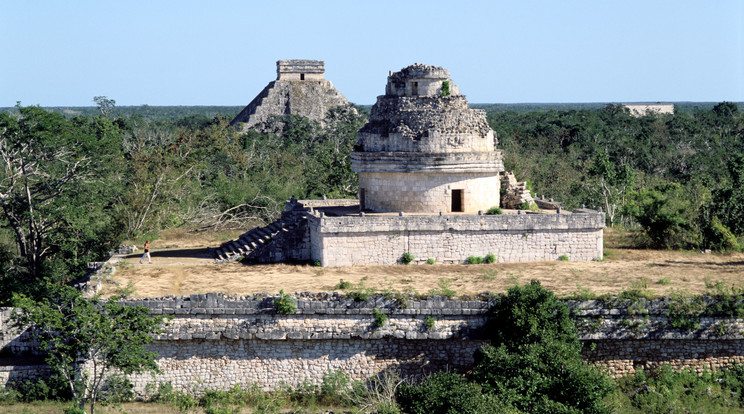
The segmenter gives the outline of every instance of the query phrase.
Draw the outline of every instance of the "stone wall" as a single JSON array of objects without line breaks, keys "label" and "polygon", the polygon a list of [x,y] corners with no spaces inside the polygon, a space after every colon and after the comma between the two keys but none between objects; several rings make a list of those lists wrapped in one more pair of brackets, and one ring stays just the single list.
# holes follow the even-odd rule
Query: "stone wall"
[{"label": "stone wall", "polygon": [[637,117],[653,114],[674,114],[674,104],[623,104],[622,106],[628,109],[631,115]]},{"label": "stone wall", "polygon": [[488,173],[466,172],[457,174],[453,173],[383,173],[371,172],[367,173],[359,172],[359,179],[360,194],[364,192],[364,209],[379,212],[433,212],[440,211],[444,213],[452,212],[452,198],[453,190],[461,190],[461,212],[476,214],[479,210],[486,211],[491,207],[498,206],[500,202],[500,185],[498,173]]},{"label": "stone wall", "polygon": [[27,354],[33,352],[36,348],[36,344],[29,341],[28,335],[24,330],[15,328],[11,319],[12,308],[0,308],[0,352],[15,355]]},{"label": "stone wall", "polygon": [[[404,308],[399,301],[377,297],[359,302],[332,294],[300,294],[297,303],[297,311],[291,315],[276,315],[272,298],[261,295],[243,297],[208,294],[129,301],[128,304],[148,306],[153,314],[174,316],[165,330],[148,348],[160,355],[157,361],[162,374],[136,374],[130,376],[137,393],[143,394],[148,383],[171,382],[176,389],[197,392],[204,389],[229,388],[237,384],[257,383],[266,390],[283,384],[319,383],[329,371],[341,370],[355,379],[365,379],[386,369],[394,369],[411,378],[446,369],[462,371],[472,365],[473,354],[484,342],[478,337],[488,305],[486,300],[450,301],[439,297],[409,302]],[[31,375],[33,370],[8,368],[0,371],[0,384]],[[376,307],[390,316],[388,322],[381,328],[375,327],[373,311]],[[426,326],[426,317],[434,318],[435,324],[430,330]],[[5,371],[17,373],[3,376]]]},{"label": "stone wall", "polygon": [[[244,297],[211,294],[132,300],[129,304],[148,306],[154,314],[173,315],[170,324],[149,348],[159,354],[158,364],[163,373],[130,376],[137,392],[143,393],[147,384],[170,381],[176,389],[197,392],[204,389],[227,388],[237,384],[256,383],[267,390],[284,383],[294,385],[304,382],[319,383],[328,371],[341,370],[354,379],[363,379],[386,369],[397,369],[405,377],[412,378],[441,369],[464,371],[473,365],[473,354],[484,342],[482,328],[487,319],[486,312],[498,299],[481,296],[468,300],[448,300],[442,297],[423,299],[373,297],[366,301],[357,302],[332,293],[297,293],[297,311],[290,315],[276,315],[271,297],[260,295]],[[713,315],[701,317],[699,330],[687,331],[671,328],[666,317],[669,299],[655,301],[610,299],[606,301],[566,301],[579,330],[586,361],[607,369],[612,376],[631,374],[638,368],[653,368],[665,362],[677,368],[690,367],[699,371],[744,362],[744,320]],[[45,373],[44,366],[6,366],[0,368],[0,384],[17,379],[29,378]],[[375,327],[373,313],[376,308],[387,314],[390,320],[381,328]],[[432,318],[435,326],[427,328],[427,318]],[[0,315],[4,318],[10,313],[3,310]],[[8,339],[7,335],[4,344],[16,342]]]},{"label": "stone wall", "polygon": [[500,262],[523,262],[556,260],[564,254],[572,261],[586,261],[602,258],[604,217],[602,213],[586,214],[542,214],[500,215],[387,216],[379,215],[333,217],[313,215],[308,216],[312,242],[312,258],[321,262],[323,266],[388,265],[397,264],[404,252],[410,252],[420,264],[432,257],[438,263],[457,264],[466,263],[468,257],[494,254]]},{"label": "stone wall", "polygon": [[450,81],[450,94],[459,94],[458,88],[450,79],[449,71],[441,67],[421,64],[417,63],[402,69],[400,72],[390,72],[386,88],[386,95],[398,96],[433,95],[441,96],[442,84],[443,81]]},{"label": "stone wall", "polygon": [[324,61],[318,60],[302,60],[296,59],[294,60],[281,60],[277,61],[277,80],[325,80]]}]

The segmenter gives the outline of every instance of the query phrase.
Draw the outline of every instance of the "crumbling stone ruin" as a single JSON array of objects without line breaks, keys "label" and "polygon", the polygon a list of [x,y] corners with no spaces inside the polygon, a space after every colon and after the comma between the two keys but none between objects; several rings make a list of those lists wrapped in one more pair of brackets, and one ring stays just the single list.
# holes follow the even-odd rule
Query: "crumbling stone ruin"
[{"label": "crumbling stone ruin", "polygon": [[484,111],[471,109],[445,68],[415,64],[389,74],[385,92],[372,108],[369,122],[359,131],[357,145],[351,154],[352,168],[359,176],[359,200],[288,200],[281,218],[265,228],[250,230],[237,240],[225,243],[212,251],[216,260],[222,262],[245,258],[247,262],[311,261],[326,266],[389,265],[400,263],[404,253],[414,257],[412,263],[462,264],[471,256],[494,255],[499,262],[522,262],[554,260],[564,256],[575,262],[602,258],[604,214],[593,210],[560,211],[560,203],[533,200],[525,183],[518,183],[513,175],[507,173],[503,189],[505,208],[515,208],[526,202],[551,211],[506,211],[501,215],[484,215],[490,208],[502,205],[500,175],[504,169],[502,151],[495,148],[497,140],[487,123]]},{"label": "crumbling stone ruin", "polygon": [[502,188],[501,201],[501,207],[508,209],[517,209],[526,204],[531,205],[535,204],[535,201],[531,194],[526,182],[518,182],[512,172],[505,172],[501,184]]},{"label": "crumbling stone ruin", "polygon": [[[234,386],[254,383],[268,391],[285,385],[320,384],[329,371],[341,370],[355,380],[363,381],[386,369],[394,369],[407,379],[442,370],[463,372],[472,367],[474,354],[483,345],[489,310],[499,298],[486,294],[457,300],[435,295],[429,298],[372,296],[363,301],[328,292],[296,292],[296,310],[290,315],[277,314],[271,295],[259,294],[244,296],[211,293],[128,300],[126,304],[146,306],[154,315],[167,315],[173,319],[147,348],[159,355],[157,361],[160,371],[156,373],[135,373],[127,376],[139,397],[146,397],[148,388],[160,383],[170,383],[175,390],[199,394],[208,389],[228,389]],[[705,370],[720,369],[744,362],[744,320],[708,312],[694,318],[700,326],[690,330],[674,328],[670,312],[673,304],[667,299],[610,300],[565,301],[584,347],[582,353],[585,362],[606,370],[614,377],[634,374],[639,369],[651,370],[669,364],[675,369],[691,369],[699,373]],[[10,308],[0,308],[0,348],[9,359],[42,359],[36,343],[29,341],[28,332],[13,325]],[[49,376],[46,365],[19,364],[0,366],[0,386]],[[377,310],[389,316],[388,322],[381,327],[374,325],[373,315]],[[714,309],[715,299],[710,298],[708,310]],[[426,321],[433,318],[436,324],[428,326]]]},{"label": "crumbling stone ruin", "polygon": [[319,60],[278,60],[277,65],[277,79],[271,82],[231,121],[230,125],[235,126],[244,131],[261,126],[273,117],[290,114],[295,115],[300,115],[324,125],[330,109],[337,107],[352,107],[349,102],[325,77],[324,62]]},{"label": "crumbling stone ruin", "polygon": [[369,123],[360,130],[356,150],[351,154],[352,168],[359,175],[359,197],[361,210],[378,212],[453,213],[473,213],[499,205],[499,172],[503,171],[502,151],[495,149],[496,139],[486,120],[485,111],[469,109],[467,100],[450,78],[448,71],[440,67],[415,64],[389,75],[385,95],[379,96],[371,111]]}]

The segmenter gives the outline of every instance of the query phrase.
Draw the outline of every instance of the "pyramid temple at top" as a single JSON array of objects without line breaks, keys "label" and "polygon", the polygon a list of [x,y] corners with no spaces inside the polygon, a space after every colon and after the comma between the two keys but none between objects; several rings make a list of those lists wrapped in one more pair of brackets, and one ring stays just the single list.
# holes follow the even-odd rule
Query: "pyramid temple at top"
[{"label": "pyramid temple at top", "polygon": [[351,106],[349,102],[325,77],[324,62],[319,60],[278,60],[277,65],[277,79],[271,82],[231,121],[230,125],[236,126],[245,131],[265,122],[273,116],[278,116],[290,114],[303,116],[323,124],[330,109],[340,106]]}]

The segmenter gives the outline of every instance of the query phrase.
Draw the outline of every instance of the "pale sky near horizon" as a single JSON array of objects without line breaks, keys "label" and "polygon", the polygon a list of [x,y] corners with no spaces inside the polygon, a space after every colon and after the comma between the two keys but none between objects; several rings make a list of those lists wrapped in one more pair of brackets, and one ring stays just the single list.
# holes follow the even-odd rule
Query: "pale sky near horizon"
[{"label": "pale sky near horizon", "polygon": [[744,101],[744,0],[688,1],[647,0],[487,1],[292,1],[194,1],[0,0],[0,108],[17,104],[49,106],[93,106],[92,96],[105,95],[120,105],[247,105],[276,75],[276,59],[324,59],[327,77],[351,102],[371,105],[384,90],[388,72],[418,62],[445,67],[470,103]]}]

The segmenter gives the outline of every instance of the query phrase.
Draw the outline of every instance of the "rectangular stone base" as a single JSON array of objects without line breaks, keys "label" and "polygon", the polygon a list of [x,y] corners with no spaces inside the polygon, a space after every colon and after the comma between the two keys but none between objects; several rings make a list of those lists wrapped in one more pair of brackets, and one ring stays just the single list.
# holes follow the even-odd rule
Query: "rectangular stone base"
[{"label": "rectangular stone base", "polygon": [[572,261],[586,261],[603,258],[604,213],[588,213],[584,214],[453,215],[433,216],[429,215],[395,216],[376,215],[335,217],[310,214],[308,220],[311,242],[311,256],[324,266],[391,265],[398,263],[405,252],[414,255],[414,263],[424,263],[431,258],[437,263],[465,264],[469,256],[485,256],[492,253],[499,262],[525,262],[557,260],[564,255]]}]

